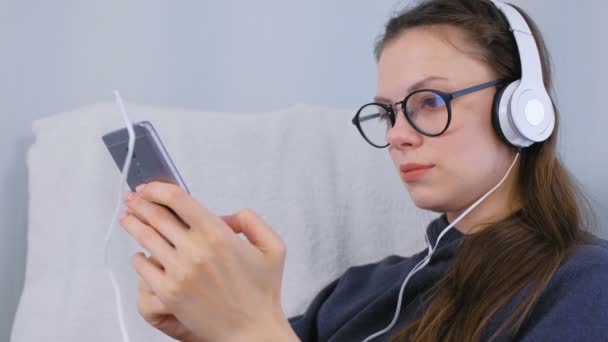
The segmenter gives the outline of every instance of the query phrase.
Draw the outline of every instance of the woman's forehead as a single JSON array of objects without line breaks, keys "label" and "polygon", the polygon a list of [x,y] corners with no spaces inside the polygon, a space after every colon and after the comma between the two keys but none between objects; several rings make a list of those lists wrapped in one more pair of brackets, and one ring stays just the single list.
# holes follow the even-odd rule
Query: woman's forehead
[{"label": "woman's forehead", "polygon": [[396,96],[401,97],[403,92],[410,90],[414,84],[424,79],[432,77],[436,78],[438,82],[451,83],[471,83],[466,80],[486,79],[491,75],[491,69],[478,58],[467,52],[474,49],[463,30],[453,27],[422,27],[407,30],[385,45],[378,63],[378,95],[385,96],[395,96],[387,93],[400,92]]},{"label": "woman's forehead", "polygon": [[439,60],[447,60],[474,59],[473,55],[480,52],[478,47],[475,46],[467,33],[462,29],[458,27],[450,25],[431,25],[407,29],[394,38],[386,44],[380,57],[380,61],[389,59],[391,61],[396,58],[401,60],[406,59],[411,62],[421,62],[438,59]]}]

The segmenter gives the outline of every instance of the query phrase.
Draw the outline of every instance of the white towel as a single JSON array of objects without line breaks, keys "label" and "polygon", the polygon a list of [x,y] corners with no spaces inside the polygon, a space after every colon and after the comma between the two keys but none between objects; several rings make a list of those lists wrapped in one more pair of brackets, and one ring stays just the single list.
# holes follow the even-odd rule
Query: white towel
[{"label": "white towel", "polygon": [[[152,122],[193,196],[214,213],[220,215],[232,213],[247,207],[261,215],[279,234],[288,245],[282,296],[285,313],[290,316],[303,312],[318,291],[350,266],[376,261],[391,254],[409,255],[424,249],[424,228],[436,214],[415,208],[386,151],[367,146],[351,122],[354,111],[299,104],[286,109],[262,113],[234,113],[202,112],[171,108],[155,108],[126,103],[127,109],[139,119]],[[25,284],[12,331],[12,342],[39,341],[121,341],[111,284],[103,267],[103,242],[117,197],[119,172],[100,139],[103,134],[123,126],[115,103],[100,103],[35,121],[33,127],[36,138],[28,153],[29,185],[30,191],[28,245]],[[167,341],[172,340],[150,326],[141,318],[136,309],[137,277],[129,258],[141,249],[121,227],[117,225],[110,245],[111,263],[123,292],[127,326],[133,341]]]}]

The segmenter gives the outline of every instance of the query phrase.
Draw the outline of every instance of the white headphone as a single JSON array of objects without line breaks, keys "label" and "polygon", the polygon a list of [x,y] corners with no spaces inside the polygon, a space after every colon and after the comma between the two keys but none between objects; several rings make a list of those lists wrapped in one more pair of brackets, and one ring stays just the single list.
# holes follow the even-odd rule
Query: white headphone
[{"label": "white headphone", "polygon": [[555,115],[552,102],[544,85],[542,69],[540,57],[536,42],[526,21],[516,8],[499,0],[490,0],[505,16],[513,33],[518,48],[521,67],[521,79],[513,82],[498,91],[495,97],[492,118],[495,130],[507,143],[517,147],[526,147],[536,142],[541,142],[548,138],[553,131],[555,123]]}]

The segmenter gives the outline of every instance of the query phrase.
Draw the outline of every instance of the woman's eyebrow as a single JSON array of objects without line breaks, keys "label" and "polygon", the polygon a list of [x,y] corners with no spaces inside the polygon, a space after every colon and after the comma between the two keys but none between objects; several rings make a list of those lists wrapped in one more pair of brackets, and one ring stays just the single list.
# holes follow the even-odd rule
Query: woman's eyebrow
[{"label": "woman's eyebrow", "polygon": [[[412,85],[406,90],[406,94],[404,94],[404,96],[416,90],[420,89],[424,87],[429,83],[433,81],[442,80],[444,81],[448,79],[444,77],[434,76],[430,76],[416,82]],[[384,97],[380,96],[375,96],[374,98],[374,102],[383,103],[394,103],[393,101]],[[403,99],[399,100],[400,101]]]}]

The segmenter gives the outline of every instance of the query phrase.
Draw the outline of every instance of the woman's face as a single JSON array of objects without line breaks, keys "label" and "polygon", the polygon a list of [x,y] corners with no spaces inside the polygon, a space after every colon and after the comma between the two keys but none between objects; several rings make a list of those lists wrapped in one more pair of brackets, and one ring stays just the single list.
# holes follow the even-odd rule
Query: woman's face
[{"label": "woman's face", "polygon": [[[450,126],[442,135],[435,137],[425,136],[415,130],[404,117],[401,106],[394,106],[397,116],[395,125],[387,131],[390,156],[416,206],[438,212],[459,213],[482,196],[501,180],[515,155],[515,150],[500,141],[492,126],[491,110],[496,87],[491,87],[451,100],[452,116]],[[453,92],[494,80],[498,77],[491,68],[474,55],[475,51],[461,29],[448,26],[428,26],[407,30],[399,36],[385,45],[379,61],[379,74],[377,92],[377,102],[392,103],[402,101],[407,94],[418,89],[434,89],[446,92]],[[404,176],[399,167],[408,163],[414,163],[434,166],[418,177]],[[501,192],[497,190],[492,196],[497,197]],[[506,182],[501,188],[509,186]]]}]

